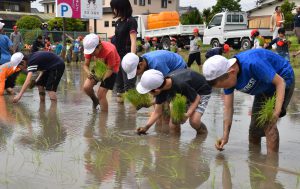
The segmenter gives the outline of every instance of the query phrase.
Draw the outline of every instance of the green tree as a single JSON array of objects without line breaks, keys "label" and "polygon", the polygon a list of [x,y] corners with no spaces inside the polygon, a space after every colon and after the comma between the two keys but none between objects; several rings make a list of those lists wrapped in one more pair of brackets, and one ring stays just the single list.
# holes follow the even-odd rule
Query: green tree
[{"label": "green tree", "polygon": [[198,10],[198,8],[197,10],[196,8],[184,14],[180,17],[181,24],[185,25],[196,24],[203,24],[203,18],[201,14]]},{"label": "green tree", "polygon": [[216,6],[215,4],[212,8],[212,9],[213,14],[220,13],[218,12],[231,11],[241,11],[241,9],[240,0],[217,0]]},{"label": "green tree", "polygon": [[208,9],[203,9],[202,13],[204,20],[204,21],[207,25],[211,19],[213,15],[211,8],[206,8]]},{"label": "green tree", "polygon": [[[78,19],[66,18],[66,31],[85,31],[84,24],[80,19]],[[63,18],[55,17],[57,18],[54,18],[48,21],[49,27],[49,28],[51,31],[53,27],[55,22],[57,22],[59,27],[62,29],[63,29]]]},{"label": "green tree", "polygon": [[30,30],[38,28],[40,28],[41,23],[42,23],[39,18],[38,18],[34,16],[23,16],[17,21],[16,26],[17,24],[18,28],[22,29],[26,29]]},{"label": "green tree", "polygon": [[285,18],[284,27],[287,29],[292,29],[293,23],[293,17],[292,10],[296,7],[294,2],[290,2],[287,0],[285,0],[283,4],[281,6],[282,13],[283,13]]}]

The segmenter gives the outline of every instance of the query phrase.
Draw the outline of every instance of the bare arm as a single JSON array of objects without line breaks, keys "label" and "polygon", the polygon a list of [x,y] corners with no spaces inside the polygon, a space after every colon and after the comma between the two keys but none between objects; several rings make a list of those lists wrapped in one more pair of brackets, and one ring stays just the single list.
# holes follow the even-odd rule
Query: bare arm
[{"label": "bare arm", "polygon": [[131,32],[133,33],[130,33],[131,47],[131,51],[132,53],[136,53],[136,44],[137,34],[135,32]]},{"label": "bare arm", "polygon": [[281,112],[282,105],[284,101],[285,91],[285,83],[284,79],[277,74],[276,74],[272,82],[275,85],[276,89],[276,102],[274,111],[274,115],[277,120]]},{"label": "bare arm", "polygon": [[32,76],[33,73],[32,72],[28,72],[26,79],[22,87],[20,92],[19,93],[19,94],[14,97],[13,102],[16,103],[20,100],[22,96],[28,87],[30,83]]},{"label": "bare arm", "polygon": [[233,113],[233,107],[234,93],[227,95],[225,95],[224,100],[224,107],[223,124],[223,136],[220,144],[216,144],[216,147],[218,150],[222,150],[224,146],[224,145],[228,143],[230,131],[232,123]]},{"label": "bare arm", "polygon": [[137,130],[138,134],[145,134],[150,127],[157,121],[162,114],[162,109],[163,111],[162,104],[155,104],[155,108],[154,112],[153,112],[148,120],[148,121],[145,127],[139,127]]},{"label": "bare arm", "polygon": [[189,108],[186,114],[187,117],[190,117],[196,109],[201,99],[200,95],[197,95],[196,99],[192,103],[189,107]]}]

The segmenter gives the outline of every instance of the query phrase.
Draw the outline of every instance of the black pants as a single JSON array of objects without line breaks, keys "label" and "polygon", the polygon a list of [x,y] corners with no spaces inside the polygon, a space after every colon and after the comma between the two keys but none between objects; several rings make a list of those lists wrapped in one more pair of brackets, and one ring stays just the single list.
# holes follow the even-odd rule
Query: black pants
[{"label": "black pants", "polygon": [[[134,78],[129,80],[126,73],[123,69],[121,65],[121,63],[120,62],[120,66],[118,74],[116,80],[115,86],[117,94],[118,93],[124,93],[124,92],[129,90],[130,89],[135,88],[136,78],[135,76]],[[122,56],[121,59],[122,61],[122,58],[125,56]]]},{"label": "black pants", "polygon": [[16,79],[19,74],[19,72],[17,72],[13,74],[8,77],[5,82],[5,89],[10,88],[14,88],[15,87],[15,83]]},{"label": "black pants", "polygon": [[195,53],[189,54],[188,63],[187,62],[188,66],[189,68],[193,63],[195,60],[196,62],[200,67],[201,63],[201,56],[200,52]]},{"label": "black pants", "polygon": [[[272,97],[275,94],[261,94],[255,96],[252,108],[252,112],[250,125],[249,132],[249,136],[254,138],[266,136],[264,131],[265,127],[262,127],[258,126],[257,119],[258,112],[261,110],[263,104],[267,99]],[[285,89],[284,103],[283,101],[281,112],[279,117],[284,117],[286,114],[286,109],[290,101],[294,91],[295,83],[294,81],[290,86]]]}]

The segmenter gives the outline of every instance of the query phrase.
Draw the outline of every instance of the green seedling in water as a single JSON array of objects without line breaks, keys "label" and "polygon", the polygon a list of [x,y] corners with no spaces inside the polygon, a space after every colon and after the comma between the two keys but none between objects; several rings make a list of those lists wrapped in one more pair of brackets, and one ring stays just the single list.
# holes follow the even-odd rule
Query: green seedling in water
[{"label": "green seedling in water", "polygon": [[151,94],[142,94],[138,93],[136,89],[130,89],[126,93],[125,92],[123,97],[129,101],[137,110],[142,109],[140,108],[145,107],[147,108],[151,106],[152,104],[152,99],[150,95]]},{"label": "green seedling in water", "polygon": [[17,85],[22,86],[25,82],[27,75],[25,73],[21,72],[16,79],[16,83]]},{"label": "green seedling in water", "polygon": [[261,110],[257,113],[257,117],[258,125],[259,127],[263,127],[265,124],[269,123],[272,119],[273,114],[275,106],[276,99],[276,95],[275,95],[272,97],[267,99],[263,104]]},{"label": "green seedling in water", "polygon": [[176,95],[171,102],[171,118],[173,123],[176,124],[180,124],[183,120],[184,122],[185,116],[187,101],[186,97],[180,94],[176,94]]},{"label": "green seedling in water", "polygon": [[105,63],[102,59],[97,59],[93,65],[91,67],[91,71],[94,75],[96,80],[101,81],[103,78],[107,70],[107,67]]}]

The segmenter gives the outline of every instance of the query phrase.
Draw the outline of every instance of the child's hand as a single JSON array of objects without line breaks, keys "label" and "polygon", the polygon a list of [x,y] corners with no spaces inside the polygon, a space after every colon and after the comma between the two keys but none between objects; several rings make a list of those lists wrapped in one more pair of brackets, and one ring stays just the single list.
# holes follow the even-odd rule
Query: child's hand
[{"label": "child's hand", "polygon": [[136,129],[136,131],[138,135],[143,135],[141,134],[145,135],[148,133],[146,133],[148,129],[145,127],[140,127]]},{"label": "child's hand", "polygon": [[17,102],[21,99],[21,95],[19,94],[17,95],[13,98],[13,103],[19,103]]}]

